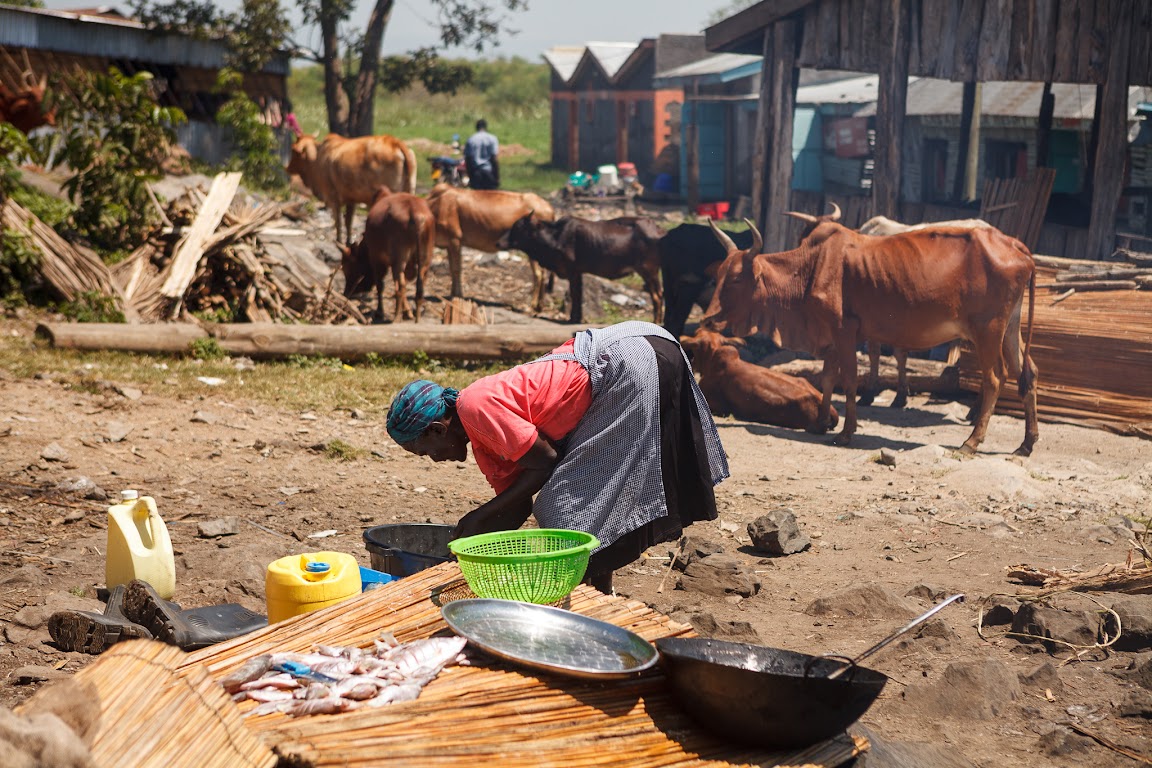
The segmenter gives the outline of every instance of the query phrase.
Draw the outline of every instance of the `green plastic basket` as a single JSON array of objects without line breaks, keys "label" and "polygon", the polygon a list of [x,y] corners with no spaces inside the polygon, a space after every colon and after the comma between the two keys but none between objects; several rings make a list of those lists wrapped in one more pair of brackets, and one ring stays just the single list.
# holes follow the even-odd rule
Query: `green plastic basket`
[{"label": "green plastic basket", "polygon": [[579,584],[585,573],[591,551],[599,546],[599,540],[589,533],[558,529],[529,529],[489,533],[458,539],[449,543],[449,549],[457,557],[460,568],[472,591],[479,597],[514,600],[540,604],[552,603],[564,598]]}]

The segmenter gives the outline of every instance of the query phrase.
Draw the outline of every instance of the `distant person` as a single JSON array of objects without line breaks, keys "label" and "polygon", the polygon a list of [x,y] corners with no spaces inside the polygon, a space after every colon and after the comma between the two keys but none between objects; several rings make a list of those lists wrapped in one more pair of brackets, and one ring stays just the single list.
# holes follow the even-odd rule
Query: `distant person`
[{"label": "distant person", "polygon": [[476,132],[467,139],[464,148],[464,158],[471,188],[481,190],[497,189],[500,185],[498,160],[499,144],[497,137],[487,131],[488,126],[486,120],[481,119],[476,122]]}]

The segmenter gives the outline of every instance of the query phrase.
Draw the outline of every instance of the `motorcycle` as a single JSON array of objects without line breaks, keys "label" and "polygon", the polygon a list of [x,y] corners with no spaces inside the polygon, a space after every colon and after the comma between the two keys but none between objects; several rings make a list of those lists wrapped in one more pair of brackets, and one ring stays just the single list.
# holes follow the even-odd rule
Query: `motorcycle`
[{"label": "motorcycle", "polygon": [[467,187],[468,179],[465,162],[462,158],[446,156],[435,156],[429,158],[432,168],[431,176],[433,184],[444,183],[458,187]]}]

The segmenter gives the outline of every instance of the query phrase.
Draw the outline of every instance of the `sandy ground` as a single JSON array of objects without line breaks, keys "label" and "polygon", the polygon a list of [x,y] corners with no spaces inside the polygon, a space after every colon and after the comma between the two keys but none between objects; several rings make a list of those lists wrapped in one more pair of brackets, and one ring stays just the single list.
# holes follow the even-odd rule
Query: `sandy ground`
[{"label": "sandy ground", "polygon": [[[893,679],[862,722],[889,739],[935,743],[979,766],[1129,766],[1137,763],[1063,727],[1073,723],[1146,755],[1152,752],[1148,719],[1119,716],[1119,705],[1137,686],[1119,673],[1141,659],[1130,653],[1088,653],[1081,662],[995,635],[981,640],[976,627],[980,598],[1017,589],[1006,577],[1005,567],[1021,563],[1065,569],[1124,562],[1129,550],[1123,515],[1148,514],[1152,453],[1149,442],[1071,426],[1042,424],[1040,444],[1028,460],[1010,455],[1023,436],[1023,422],[997,415],[980,456],[962,460],[952,452],[967,437],[966,404],[913,398],[909,408],[898,413],[881,406],[862,409],[859,436],[850,448],[832,447],[825,437],[727,419],[717,420],[733,476],[717,488],[720,520],[694,525],[690,533],[716,541],[758,575],[763,587],[752,598],[718,597],[676,588],[678,571],[666,576],[670,544],[653,548],[648,558],[617,572],[616,591],[690,621],[746,622],[760,644],[807,652],[855,655],[906,622],[908,616],[876,610],[873,618],[810,615],[810,603],[845,588],[873,583],[899,597],[924,584],[936,594],[964,592],[968,601],[945,609],[933,632],[894,644],[867,663]],[[341,409],[301,414],[246,400],[225,384],[206,399],[173,399],[148,393],[134,400],[69,389],[50,379],[19,379],[0,369],[0,540],[6,556],[1,570],[0,700],[9,707],[31,695],[39,683],[21,684],[16,671],[30,665],[70,675],[94,658],[54,648],[42,620],[59,607],[101,607],[93,598],[103,581],[104,505],[76,493],[32,491],[84,476],[111,494],[133,487],[156,498],[177,550],[177,598],[187,607],[230,601],[263,611],[264,565],[287,554],[329,549],[351,552],[368,565],[360,534],[370,525],[401,521],[449,523],[490,496],[474,462],[434,464],[391,445],[380,417],[358,418]],[[750,547],[746,524],[780,507],[792,509],[813,545],[799,554],[770,558]],[[325,459],[310,447],[336,437],[375,452],[349,463]],[[945,674],[951,664],[988,661],[993,680],[959,682]],[[238,533],[213,540],[197,536],[198,522],[237,517]],[[1095,610],[1094,604],[1072,595],[1054,603],[1078,611]],[[54,441],[66,455],[50,462],[40,455]],[[876,462],[881,447],[896,452],[895,467]],[[4,334],[28,334],[30,325],[8,321]],[[528,271],[523,264],[496,262],[487,269]],[[215,423],[192,422],[196,410],[217,414]],[[1037,683],[1015,683],[1048,663]],[[110,433],[130,427],[127,439],[111,443]],[[309,534],[332,529],[333,537],[309,540]]]}]

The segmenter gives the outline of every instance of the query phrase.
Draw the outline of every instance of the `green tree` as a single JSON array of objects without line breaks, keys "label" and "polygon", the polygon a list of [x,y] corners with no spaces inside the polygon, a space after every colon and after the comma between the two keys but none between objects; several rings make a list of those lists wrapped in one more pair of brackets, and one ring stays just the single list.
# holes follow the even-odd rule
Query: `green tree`
[{"label": "green tree", "polygon": [[259,71],[283,48],[291,30],[291,25],[278,0],[244,0],[238,12],[221,11],[212,0],[172,0],[162,3],[145,0],[132,0],[134,16],[151,29],[205,40],[212,39],[223,41],[229,49],[227,59],[230,67],[243,71]]},{"label": "green tree", "polygon": [[528,9],[528,0],[428,0],[425,6],[435,12],[440,32],[440,46],[415,50],[382,61],[381,49],[396,0],[375,0],[368,22],[362,31],[351,28],[350,22],[355,0],[297,0],[306,25],[319,29],[320,47],[314,50],[295,43],[275,0],[245,0],[245,8],[254,7],[242,20],[220,11],[209,0],[132,0],[136,14],[148,27],[223,39],[233,47],[242,46],[259,51],[292,50],[295,56],[315,61],[323,67],[328,128],[332,132],[353,136],[373,133],[373,114],[378,86],[397,92],[420,80],[430,92],[450,93],[471,79],[471,66],[462,63],[439,61],[440,48],[467,47],[480,54],[498,43],[500,36],[515,33],[508,26],[506,13]]},{"label": "green tree", "polygon": [[99,249],[109,252],[133,248],[141,242],[154,215],[146,183],[162,176],[161,165],[175,136],[174,126],[186,120],[183,111],[174,107],[159,107],[153,92],[153,79],[151,73],[141,72],[128,77],[112,66],[106,74],[80,72],[70,77],[66,90],[73,96],[57,105],[57,123],[63,138],[62,158],[74,173],[62,186],[77,206],[72,216],[77,231]]},{"label": "green tree", "polygon": [[732,0],[720,8],[713,11],[709,16],[708,21],[709,25],[713,25],[759,2],[761,0]]},{"label": "green tree", "polygon": [[273,129],[262,121],[260,108],[243,90],[243,76],[237,71],[226,68],[217,75],[216,92],[228,95],[228,99],[217,112],[216,119],[218,123],[231,128],[235,150],[227,165],[232,170],[242,171],[247,186],[274,192],[286,190],[288,181],[278,155],[278,142]]}]

